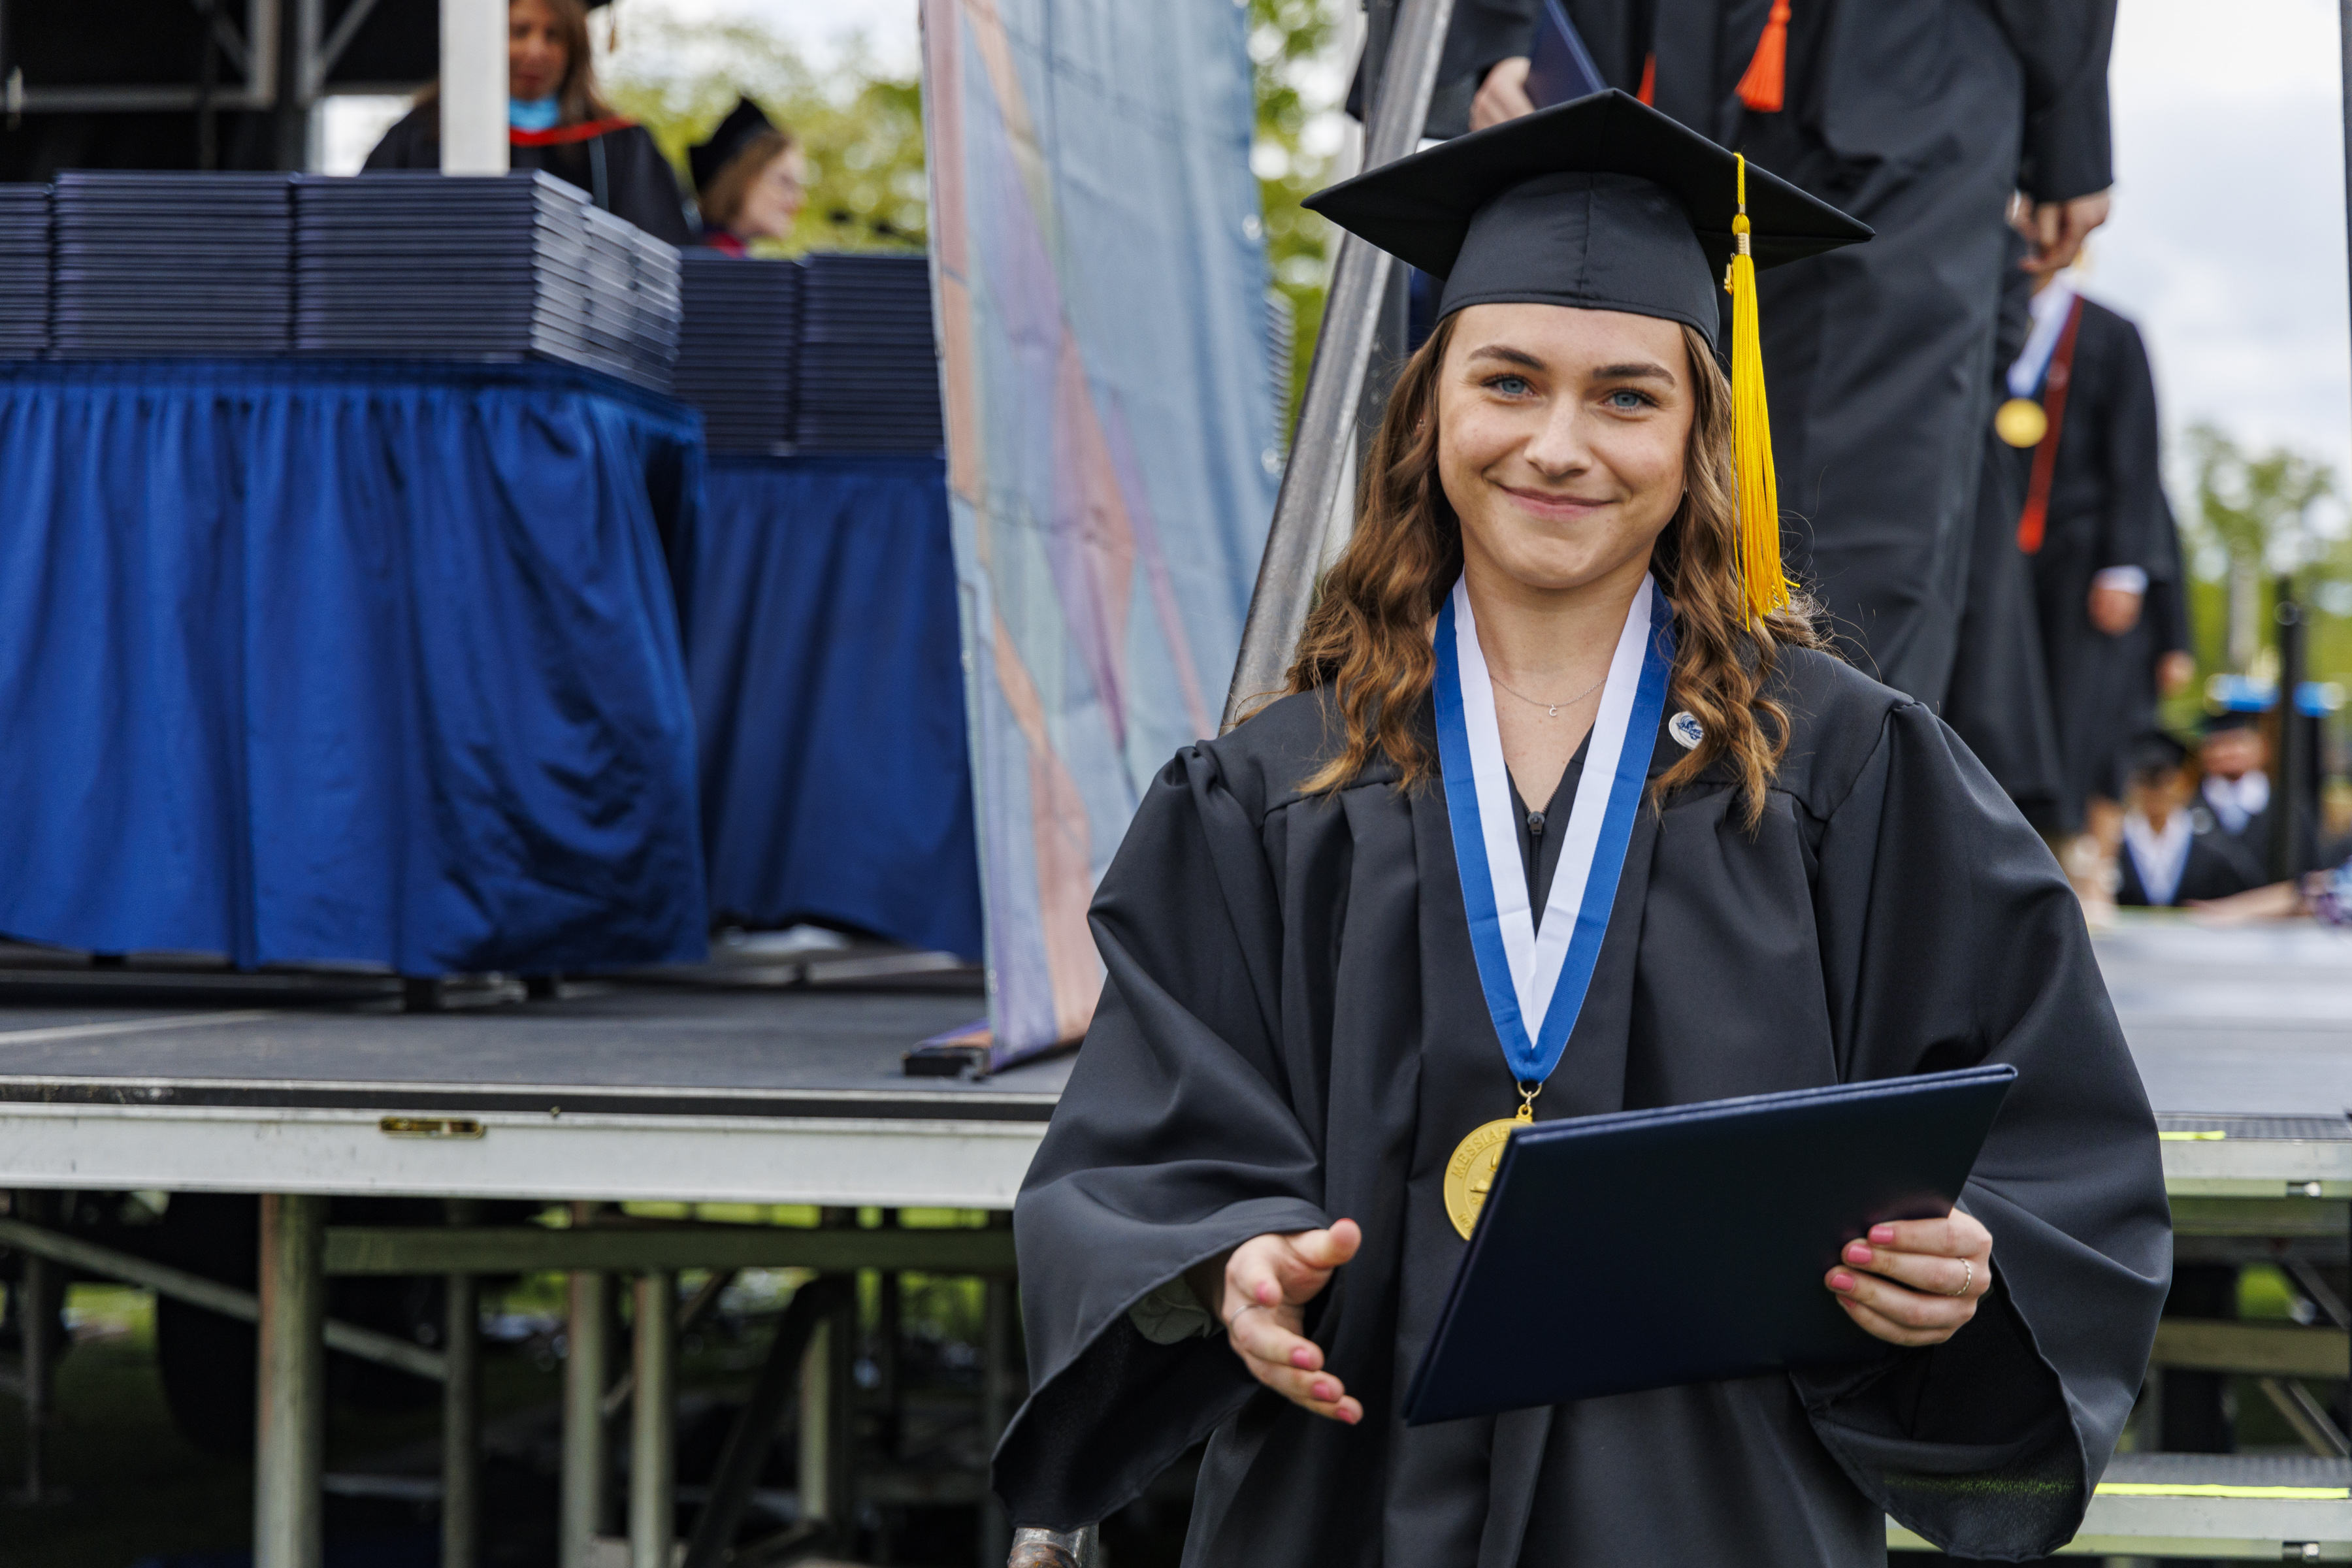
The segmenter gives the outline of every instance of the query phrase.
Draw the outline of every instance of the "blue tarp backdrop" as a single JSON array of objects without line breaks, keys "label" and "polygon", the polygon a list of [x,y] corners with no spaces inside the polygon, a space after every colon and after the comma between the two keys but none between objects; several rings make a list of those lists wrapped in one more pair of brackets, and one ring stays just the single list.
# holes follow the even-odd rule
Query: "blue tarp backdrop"
[{"label": "blue tarp backdrop", "polygon": [[767,926],[809,918],[856,926],[898,942],[978,957],[982,952],[981,903],[956,604],[943,463],[930,457],[712,458],[701,514],[673,538],[672,558],[699,741],[703,825],[713,910]]},{"label": "blue tarp backdrop", "polygon": [[373,960],[409,973],[572,969],[700,958],[707,918],[695,797],[693,727],[661,536],[691,530],[702,461],[695,420],[677,405],[563,367],[205,363],[27,363],[0,374],[0,933],[99,951],[174,949],[226,952],[240,963]]}]

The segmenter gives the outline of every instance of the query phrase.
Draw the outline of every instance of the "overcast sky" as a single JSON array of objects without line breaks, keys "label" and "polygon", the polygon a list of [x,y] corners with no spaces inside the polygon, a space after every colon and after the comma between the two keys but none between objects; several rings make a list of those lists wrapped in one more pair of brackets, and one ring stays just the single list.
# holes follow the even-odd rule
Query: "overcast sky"
[{"label": "overcast sky", "polygon": [[[2086,290],[2138,320],[2151,345],[2168,430],[2208,417],[2254,443],[2287,442],[2352,472],[2352,385],[2336,23],[2331,0],[2247,0],[2224,7],[2204,0],[2123,0],[2112,73],[2117,167],[2115,220],[2094,242]],[[755,16],[821,57],[847,33],[863,32],[883,63],[911,70],[918,54],[914,0],[621,0],[624,39],[630,9]]]}]

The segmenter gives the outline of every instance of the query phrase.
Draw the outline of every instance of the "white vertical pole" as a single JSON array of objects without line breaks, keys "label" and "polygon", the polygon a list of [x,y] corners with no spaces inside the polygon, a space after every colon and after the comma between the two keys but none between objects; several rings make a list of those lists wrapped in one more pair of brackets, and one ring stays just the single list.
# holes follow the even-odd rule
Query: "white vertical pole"
[{"label": "white vertical pole", "polygon": [[638,1277],[635,1289],[635,1372],[629,1511],[630,1568],[672,1568],[675,1538],[674,1415],[676,1351],[676,1275],[658,1271]]},{"label": "white vertical pole", "polygon": [[832,1342],[837,1321],[830,1317],[814,1327],[803,1355],[798,1411],[798,1476],[799,1523],[832,1522],[833,1403],[837,1392],[834,1387]]},{"label": "white vertical pole", "polygon": [[321,1487],[325,1426],[323,1226],[327,1200],[315,1195],[266,1194],[261,1198],[255,1554],[256,1568],[319,1568],[323,1557]]},{"label": "white vertical pole", "polygon": [[439,105],[442,138],[442,173],[453,174],[501,174],[509,171],[507,33],[508,0],[439,0],[441,61]]},{"label": "white vertical pole", "polygon": [[600,1272],[574,1272],[570,1279],[570,1312],[562,1443],[560,1568],[588,1568],[596,1559],[596,1541],[604,1533],[605,1486],[609,1452],[602,1405],[609,1378],[610,1277]]}]

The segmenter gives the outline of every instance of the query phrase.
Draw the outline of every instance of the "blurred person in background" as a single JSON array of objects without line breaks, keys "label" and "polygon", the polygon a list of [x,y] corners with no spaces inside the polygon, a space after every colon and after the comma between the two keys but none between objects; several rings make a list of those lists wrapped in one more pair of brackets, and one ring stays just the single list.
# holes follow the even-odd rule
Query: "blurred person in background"
[{"label": "blurred person in background", "polygon": [[733,256],[745,256],[751,241],[788,239],[806,199],[807,172],[803,150],[789,133],[775,127],[757,106],[740,98],[707,140],[688,149],[689,168],[695,183],[701,222],[700,244]]},{"label": "blurred person in background", "polygon": [[[1758,282],[1781,504],[1800,572],[1832,614],[1835,634],[1868,674],[1933,706],[1946,694],[1965,600],[2009,203],[2022,194],[2031,247],[2023,265],[2038,277],[2063,268],[2106,215],[2112,174],[2106,77],[2116,0],[1567,0],[1566,8],[1605,79],[1874,227],[1874,243],[1771,269]],[[1477,74],[1466,120],[1473,131],[1525,113],[1536,0],[1477,0],[1457,6],[1447,58]]]},{"label": "blurred person in background", "polygon": [[2160,730],[2143,735],[2134,745],[2126,766],[2116,902],[2126,907],[2172,907],[2239,894],[2264,881],[2263,867],[2234,839],[2221,831],[2209,813],[2191,805],[2197,793],[2187,746]]},{"label": "blurred person in background", "polygon": [[2145,346],[2133,321],[2081,294],[2071,269],[2044,278],[2032,300],[2032,332],[2005,374],[2006,400],[1993,416],[2022,504],[2015,523],[2016,547],[2028,557],[2061,767],[2059,795],[2041,826],[2095,913],[2115,888],[2124,768],[2137,738],[2154,727],[2159,663],[2152,643],[2175,639],[2183,628],[2150,626],[2145,614],[2153,590],[2169,593],[2180,568],[2174,521],[2162,491],[2157,396]]},{"label": "blurred person in background", "polygon": [[[516,170],[541,170],[588,192],[596,205],[667,243],[682,247],[692,240],[675,175],[646,130],[613,111],[596,89],[583,0],[513,0],[509,8],[509,105],[510,164]],[[427,89],[413,110],[389,131],[365,161],[366,170],[438,170],[441,161],[438,86]]]},{"label": "blurred person in background", "polygon": [[2267,861],[2271,831],[2272,788],[2268,772],[2268,742],[2259,726],[2260,714],[2225,710],[2205,718],[2200,750],[2202,803],[2214,817],[2221,830],[2259,859]]}]

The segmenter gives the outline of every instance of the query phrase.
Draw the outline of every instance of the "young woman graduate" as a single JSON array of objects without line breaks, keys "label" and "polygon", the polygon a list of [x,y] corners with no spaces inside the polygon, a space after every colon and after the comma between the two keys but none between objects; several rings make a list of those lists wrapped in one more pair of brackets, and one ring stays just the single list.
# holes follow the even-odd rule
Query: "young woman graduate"
[{"label": "young woman graduate", "polygon": [[[1205,1436],[1186,1563],[1446,1568],[1699,1563],[1842,1568],[1885,1562],[1884,1510],[1963,1555],[2032,1557],[2069,1539],[2137,1391],[2168,1272],[2168,1224],[2151,1115],[2104,992],[2079,910],[2044,847],[1933,713],[1821,652],[1809,603],[1781,582],[1754,310],[1753,268],[1867,237],[1859,225],[1620,94],[1600,95],[1454,140],[1324,193],[1314,206],[1444,282],[1440,329],[1405,367],[1370,454],[1358,527],[1313,610],[1286,695],[1223,737],[1181,752],[1150,789],[1093,910],[1108,977],[1097,1016],[1015,1211],[1033,1393],[999,1448],[995,1473],[1029,1563],[1068,1562],[1072,1541]],[[1398,1408],[1465,1246],[1458,1150],[1524,1106],[1539,1121],[1980,1064],[2011,1062],[2020,1074],[1954,1216],[1875,1227],[1821,1282],[1884,1347],[1875,1360],[1407,1428]],[[1644,1255],[1590,1259],[1592,1289],[1742,1291],[1710,1261],[1709,1215],[1698,1212]],[[1736,303],[1729,384],[1714,357],[1725,262]],[[1544,1302],[1528,1301],[1525,1334],[1546,1333]]]}]

